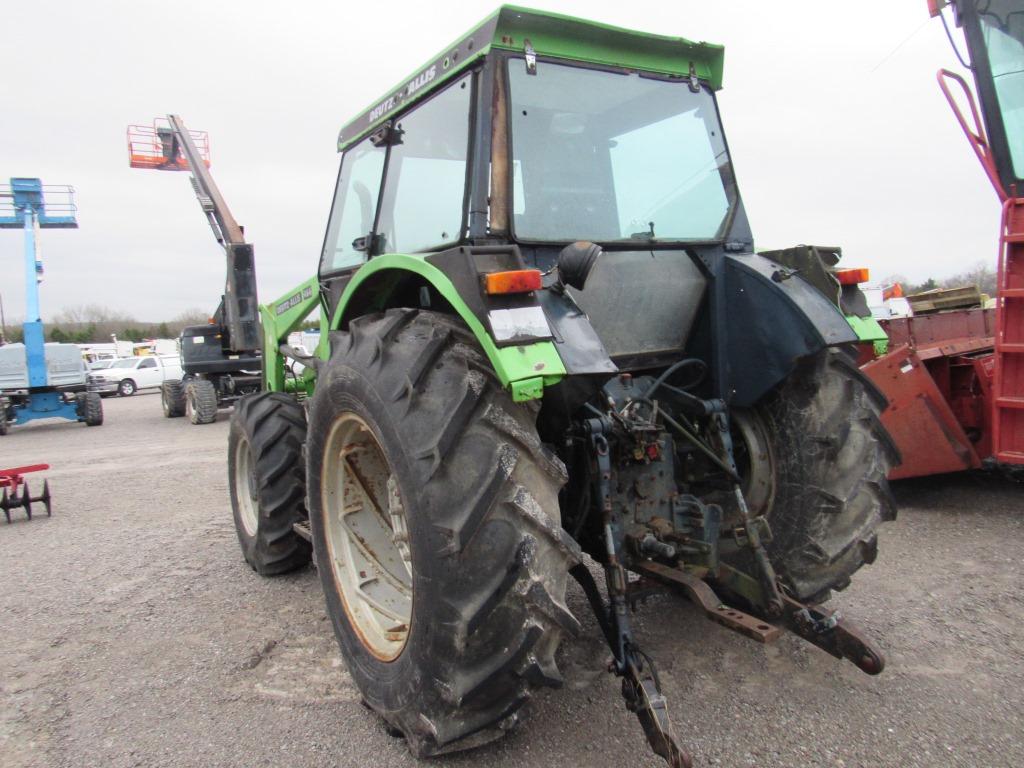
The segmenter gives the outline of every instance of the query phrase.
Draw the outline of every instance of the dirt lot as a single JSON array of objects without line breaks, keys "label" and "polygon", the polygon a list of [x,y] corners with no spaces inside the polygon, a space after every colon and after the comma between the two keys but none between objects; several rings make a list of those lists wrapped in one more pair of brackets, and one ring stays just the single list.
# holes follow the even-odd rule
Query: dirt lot
[{"label": "dirt lot", "polygon": [[[107,424],[97,430],[60,422],[35,423],[0,439],[0,467],[47,460],[55,497],[54,516],[0,526],[0,766],[413,766],[417,763],[361,704],[339,656],[313,569],[271,580],[258,578],[241,559],[231,521],[225,475],[226,415],[205,428],[163,419],[155,395],[106,400]],[[901,517],[884,531],[879,563],[865,570],[837,603],[887,648],[889,667],[875,679],[789,636],[765,648],[702,620],[688,603],[675,597],[655,597],[636,618],[646,648],[658,661],[680,735],[702,766],[1021,766],[1024,762],[1024,605],[1021,594],[1024,529],[1024,488],[981,477],[958,476],[900,485]],[[536,697],[525,726],[501,743],[426,764],[430,766],[654,766],[636,722],[624,709],[581,593],[573,587],[569,599],[587,632],[563,648],[561,663],[568,685]]]}]

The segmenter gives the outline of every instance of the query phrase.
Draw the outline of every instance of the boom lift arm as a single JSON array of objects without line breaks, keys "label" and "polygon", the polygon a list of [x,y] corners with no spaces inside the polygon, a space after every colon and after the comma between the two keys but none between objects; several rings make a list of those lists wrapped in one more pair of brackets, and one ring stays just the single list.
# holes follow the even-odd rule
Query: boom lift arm
[{"label": "boom lift arm", "polygon": [[227,261],[225,290],[214,320],[222,327],[222,343],[226,352],[240,355],[255,354],[260,351],[261,341],[253,245],[245,240],[243,228],[238,224],[227,205],[208,168],[208,149],[205,153],[196,143],[197,137],[206,148],[206,134],[189,131],[179,115],[169,114],[166,123],[153,126],[130,126],[128,132],[131,167],[190,172],[193,189],[217,241],[224,247]]}]

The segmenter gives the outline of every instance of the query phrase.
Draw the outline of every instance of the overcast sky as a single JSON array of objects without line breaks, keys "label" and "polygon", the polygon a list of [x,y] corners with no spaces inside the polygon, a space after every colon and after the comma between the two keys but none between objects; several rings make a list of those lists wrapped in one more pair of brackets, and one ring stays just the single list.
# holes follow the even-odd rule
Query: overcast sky
[{"label": "overcast sky", "polygon": [[[65,307],[95,302],[151,322],[170,318],[190,307],[213,311],[225,282],[222,252],[212,238],[184,174],[129,169],[124,128],[173,111],[211,135],[214,176],[256,250],[261,300],[268,301],[314,273],[337,171],[336,136],[341,125],[496,8],[489,2],[328,2],[51,0],[24,2],[5,2],[0,37],[5,66],[0,81],[0,184],[12,176],[37,176],[52,184],[72,184],[77,190],[80,230],[43,232],[42,251],[46,272],[41,298],[44,320]],[[995,263],[1000,206],[935,84],[935,71],[957,64],[939,22],[928,18],[925,0],[804,1],[680,0],[676,2],[537,0],[537,7],[647,31],[725,44],[725,86],[718,96],[739,182],[758,248],[811,243],[843,246],[847,266],[869,266],[877,278],[899,271],[914,280],[954,274],[983,259]],[[23,313],[21,233],[0,229],[0,287],[9,322]]]}]

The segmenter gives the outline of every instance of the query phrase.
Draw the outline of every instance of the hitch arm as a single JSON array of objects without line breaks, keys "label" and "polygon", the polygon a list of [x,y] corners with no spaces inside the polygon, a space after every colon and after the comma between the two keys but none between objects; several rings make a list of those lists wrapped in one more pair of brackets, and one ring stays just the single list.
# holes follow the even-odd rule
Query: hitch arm
[{"label": "hitch arm", "polygon": [[664,759],[670,768],[692,768],[692,758],[676,744],[667,706],[653,662],[635,643],[624,612],[620,614],[605,604],[596,582],[587,567],[581,563],[571,568],[570,573],[583,589],[614,656],[609,670],[622,677],[622,694],[628,710],[636,714],[652,750]]},{"label": "hitch arm", "polygon": [[608,442],[604,434],[607,424],[600,419],[592,419],[588,423],[592,456],[597,466],[595,497],[599,502],[603,516],[606,553],[604,565],[609,602],[607,606],[589,570],[582,564],[575,566],[570,572],[584,590],[614,656],[610,670],[622,678],[622,694],[628,710],[636,714],[652,750],[664,759],[670,768],[692,768],[692,759],[677,744],[668,714],[667,704],[652,660],[636,645],[628,618],[626,574],[620,562],[619,544],[621,537],[613,520],[610,483],[611,467]]},{"label": "hitch arm", "polygon": [[885,666],[885,658],[882,652],[863,636],[857,628],[841,617],[838,612],[827,613],[814,606],[805,606],[787,595],[783,594],[784,622],[788,628],[803,639],[824,650],[839,659],[847,659],[867,674],[876,675],[882,672]]}]

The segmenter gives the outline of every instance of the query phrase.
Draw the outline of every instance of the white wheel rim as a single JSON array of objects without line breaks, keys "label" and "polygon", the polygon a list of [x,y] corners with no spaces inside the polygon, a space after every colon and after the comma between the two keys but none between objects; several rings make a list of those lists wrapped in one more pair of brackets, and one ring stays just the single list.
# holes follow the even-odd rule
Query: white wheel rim
[{"label": "white wheel rim", "polygon": [[396,479],[376,438],[366,422],[354,413],[344,412],[335,421],[326,441],[321,485],[323,520],[327,550],[335,583],[348,619],[368,651],[381,661],[392,661],[400,655],[405,646],[411,624],[412,602],[412,562],[405,511]]},{"label": "white wheel rim", "polygon": [[745,410],[737,410],[732,416],[732,423],[742,443],[746,456],[745,466],[740,468],[743,478],[742,489],[751,514],[755,516],[766,514],[772,506],[775,490],[775,458],[772,452],[766,426],[760,416],[754,412]]},{"label": "white wheel rim", "polygon": [[244,438],[240,438],[236,444],[234,454],[234,483],[240,521],[244,530],[249,537],[255,537],[258,529],[258,486],[255,476],[255,467],[249,442]]}]

